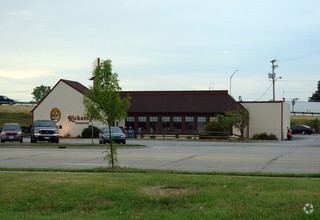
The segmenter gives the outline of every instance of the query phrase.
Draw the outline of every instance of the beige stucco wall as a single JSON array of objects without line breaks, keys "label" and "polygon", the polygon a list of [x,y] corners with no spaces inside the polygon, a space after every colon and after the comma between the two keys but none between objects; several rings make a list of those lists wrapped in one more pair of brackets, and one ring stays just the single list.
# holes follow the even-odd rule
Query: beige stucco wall
[{"label": "beige stucco wall", "polygon": [[248,110],[249,114],[249,125],[247,129],[245,129],[245,136],[251,138],[254,134],[266,132],[268,134],[275,134],[280,141],[286,138],[286,128],[290,126],[290,107],[287,103],[279,102],[241,102],[240,104]]},{"label": "beige stucco wall", "polygon": [[283,136],[285,140],[287,137],[287,128],[290,128],[291,112],[290,104],[286,103],[283,103]]},{"label": "beige stucco wall", "polygon": [[[92,124],[88,119],[84,118],[85,117],[84,112],[85,112],[84,107],[82,103],[83,98],[83,94],[74,89],[62,81],[60,81],[56,86],[42,102],[38,106],[34,111],[33,118],[34,122],[36,120],[43,119],[50,120],[50,113],[53,108],[58,108],[61,113],[61,117],[57,124],[58,125],[62,125],[62,129],[60,131],[60,136],[65,136],[68,132],[71,137],[75,137],[81,134],[82,130]],[[102,123],[94,121],[94,126],[100,127]],[[81,120],[70,120],[73,116]]]},{"label": "beige stucco wall", "polygon": [[[83,129],[88,127],[92,122],[85,117],[85,111],[83,103],[83,94],[66,84],[61,80],[51,91],[48,95],[35,109],[33,113],[33,121],[42,119],[45,120],[50,120],[50,113],[53,108],[58,108],[61,113],[61,117],[57,124],[58,126],[62,124],[62,128],[60,131],[60,136],[65,137],[68,133],[72,137],[76,137],[82,133]],[[102,123],[98,121],[93,121],[94,126],[100,128],[102,127]],[[118,122],[116,126],[120,126],[124,127],[125,123],[123,119],[122,121]]]}]

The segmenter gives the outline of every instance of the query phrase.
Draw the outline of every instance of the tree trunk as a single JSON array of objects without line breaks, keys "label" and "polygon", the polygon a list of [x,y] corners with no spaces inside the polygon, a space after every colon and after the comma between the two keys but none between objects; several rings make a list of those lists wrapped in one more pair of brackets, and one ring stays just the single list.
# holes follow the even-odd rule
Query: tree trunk
[{"label": "tree trunk", "polygon": [[112,142],[111,129],[110,122],[108,125],[109,131],[110,145],[110,151],[111,161],[112,169],[114,169],[114,160],[113,147]]}]

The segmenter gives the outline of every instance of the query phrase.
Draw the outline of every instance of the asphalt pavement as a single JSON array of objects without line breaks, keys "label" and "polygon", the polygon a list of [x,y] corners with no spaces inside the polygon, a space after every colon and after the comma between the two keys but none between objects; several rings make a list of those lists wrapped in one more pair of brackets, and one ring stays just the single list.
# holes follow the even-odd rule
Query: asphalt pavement
[{"label": "asphalt pavement", "polygon": [[[120,148],[118,150],[119,166],[134,168],[191,171],[211,171],[244,172],[297,173],[320,173],[320,135],[315,134],[313,135],[294,135],[292,141],[223,142],[184,140],[173,141],[169,140],[153,140],[131,139],[127,140],[127,144],[139,144],[144,145],[147,147]],[[26,148],[0,147],[0,167],[23,167],[46,168],[67,168],[78,169],[102,167],[108,166],[103,158],[105,154],[106,149],[98,149],[68,148],[62,149],[56,148]],[[61,139],[59,143],[91,143],[91,140],[75,139]],[[93,143],[99,143],[95,139]],[[29,142],[26,138],[24,142]]]}]

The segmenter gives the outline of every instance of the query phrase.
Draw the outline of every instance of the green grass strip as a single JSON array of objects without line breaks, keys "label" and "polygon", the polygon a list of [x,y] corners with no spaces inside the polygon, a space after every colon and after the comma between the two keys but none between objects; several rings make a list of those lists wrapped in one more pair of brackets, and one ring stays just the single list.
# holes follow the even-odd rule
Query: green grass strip
[{"label": "green grass strip", "polygon": [[[127,170],[96,172],[62,172],[0,172],[0,219],[320,219],[319,209],[320,205],[320,179],[308,178],[285,178],[221,175],[204,175],[166,171],[132,170]],[[310,204],[313,208],[311,213]]]}]

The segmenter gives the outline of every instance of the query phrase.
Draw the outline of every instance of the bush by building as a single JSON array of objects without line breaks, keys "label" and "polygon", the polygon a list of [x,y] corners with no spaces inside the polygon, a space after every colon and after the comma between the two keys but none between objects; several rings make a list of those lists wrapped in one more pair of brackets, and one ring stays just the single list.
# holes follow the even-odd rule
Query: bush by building
[{"label": "bush by building", "polygon": [[224,130],[221,125],[222,124],[217,121],[213,120],[211,121],[205,125],[205,132],[219,132],[224,131]]},{"label": "bush by building", "polygon": [[[81,136],[83,138],[91,138],[92,136],[92,125],[89,125],[88,128],[83,129]],[[100,129],[94,126],[93,127],[93,136],[94,138],[98,138],[99,136],[100,131],[101,133]]]},{"label": "bush by building", "polygon": [[254,139],[265,140],[278,140],[277,136],[271,133],[272,134],[268,134],[265,132],[261,133],[254,134],[252,138]]}]

